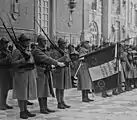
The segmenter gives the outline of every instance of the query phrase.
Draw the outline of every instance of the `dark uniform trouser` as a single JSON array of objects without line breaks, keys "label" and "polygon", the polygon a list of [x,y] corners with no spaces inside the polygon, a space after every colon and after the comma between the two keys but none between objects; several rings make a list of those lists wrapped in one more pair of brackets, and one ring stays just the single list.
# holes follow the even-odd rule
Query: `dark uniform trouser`
[{"label": "dark uniform trouser", "polygon": [[38,99],[39,105],[41,110],[47,108],[47,97],[39,97]]},{"label": "dark uniform trouser", "polygon": [[0,108],[2,108],[6,107],[6,103],[8,92],[8,88],[7,91],[4,87],[3,89],[4,86],[1,86],[0,91]]},{"label": "dark uniform trouser", "polygon": [[57,102],[60,103],[64,102],[64,89],[56,89],[56,94]]},{"label": "dark uniform trouser", "polygon": [[23,112],[27,110],[27,101],[25,100],[18,100],[18,104],[21,112]]}]

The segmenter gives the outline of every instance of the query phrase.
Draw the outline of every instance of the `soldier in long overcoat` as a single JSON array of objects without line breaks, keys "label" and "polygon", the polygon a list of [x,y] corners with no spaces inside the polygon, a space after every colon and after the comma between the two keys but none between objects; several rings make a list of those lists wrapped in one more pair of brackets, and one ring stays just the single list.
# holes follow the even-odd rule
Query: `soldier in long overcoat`
[{"label": "soldier in long overcoat", "polygon": [[8,92],[11,88],[12,90],[12,84],[13,80],[11,72],[11,61],[12,57],[10,51],[7,50],[8,44],[9,43],[8,39],[4,38],[1,38],[0,43],[0,108],[1,110],[12,109],[12,107],[6,104],[6,103]]},{"label": "soldier in long overcoat", "polygon": [[40,109],[40,112],[44,114],[47,114],[51,112],[55,112],[55,111],[48,108],[47,105],[47,97],[50,97],[50,95],[53,95],[53,89],[52,78],[51,74],[52,76],[50,69],[48,67],[52,66],[50,65],[60,66],[64,66],[64,63],[59,62],[56,60],[50,57],[48,53],[45,48],[46,42],[46,40],[44,36],[40,35],[39,35],[37,39],[38,45],[35,49],[32,50],[32,55],[33,53],[34,58],[37,68],[37,73],[38,77],[37,82],[37,92]]},{"label": "soldier in long overcoat", "polygon": [[[67,89],[72,88],[71,75],[71,71],[69,63],[66,67],[62,68],[58,68],[54,71],[53,72],[53,85],[55,89],[56,87],[56,96],[58,104],[57,107],[60,109],[70,108],[70,106],[65,103],[64,100],[64,90]],[[59,37],[58,44],[59,48],[64,51],[66,55],[64,55],[64,56],[60,54],[57,50],[53,50],[52,54],[51,55],[53,58],[61,62],[66,62],[70,61],[70,60],[69,56],[67,52],[68,52],[67,48],[67,44],[64,39],[60,38]]]},{"label": "soldier in long overcoat", "polygon": [[33,57],[31,53],[28,49],[30,41],[29,37],[24,34],[21,34],[19,38],[19,44],[20,44],[23,49],[24,47],[24,52],[30,56],[28,57],[24,56],[20,50],[16,49],[14,50],[13,54],[12,65],[14,66],[13,70],[14,70],[13,90],[14,98],[16,98],[18,100],[18,104],[20,109],[20,118],[27,119],[29,117],[33,117],[37,115],[30,113],[27,109],[27,100],[32,100],[37,98],[36,79],[35,71],[34,68],[35,68],[34,61]]},{"label": "soldier in long overcoat", "polygon": [[128,58],[129,64],[127,64],[127,86],[128,90],[127,88],[128,92],[130,90],[132,90],[132,84],[134,76],[134,68],[133,61],[133,57],[132,53],[128,53],[127,58]]},{"label": "soldier in long overcoat", "polygon": [[[80,68],[78,74],[78,83],[77,87],[79,91],[80,89],[82,92],[82,102],[88,102],[93,101],[95,100],[89,99],[88,94],[90,89],[91,90],[93,89],[92,82],[88,69],[87,64],[85,62],[84,58],[80,60],[81,67]],[[86,40],[82,42],[81,43],[81,47],[79,53],[80,56],[82,56],[88,53],[89,51],[89,42],[90,41]]]},{"label": "soldier in long overcoat", "polygon": [[137,59],[135,57],[134,60],[134,88],[137,88]]}]

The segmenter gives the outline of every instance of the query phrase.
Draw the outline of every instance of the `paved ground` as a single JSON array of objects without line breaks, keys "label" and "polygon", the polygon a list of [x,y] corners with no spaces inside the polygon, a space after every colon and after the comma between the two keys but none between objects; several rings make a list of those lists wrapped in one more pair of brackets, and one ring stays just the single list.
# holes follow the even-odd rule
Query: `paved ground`
[{"label": "paved ground", "polygon": [[[34,105],[29,107],[30,111],[31,111],[37,114],[38,115],[34,118],[28,120],[137,120],[137,90],[135,90],[128,92],[122,93],[121,95],[110,97],[112,98],[105,98],[105,99],[99,96],[100,95],[95,96],[95,102],[87,103],[82,103],[81,100],[81,93],[76,90],[76,89],[66,90],[66,96],[65,98],[68,104],[70,104],[72,107],[69,109],[62,110],[58,110],[56,107],[56,100],[50,98],[48,103],[50,108],[55,109],[56,109],[56,113],[49,114],[47,115],[43,115],[39,113],[39,107],[37,101],[32,101],[36,104]],[[18,109],[16,100],[12,100],[11,98],[11,94],[12,92],[9,93],[9,98],[8,102],[14,106],[14,110],[0,111],[0,120],[20,120],[19,117],[19,107]]]}]

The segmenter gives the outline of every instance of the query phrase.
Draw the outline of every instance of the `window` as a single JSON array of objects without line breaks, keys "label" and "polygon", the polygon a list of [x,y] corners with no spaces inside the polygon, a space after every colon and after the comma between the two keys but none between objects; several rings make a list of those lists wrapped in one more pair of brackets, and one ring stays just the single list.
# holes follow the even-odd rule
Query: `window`
[{"label": "window", "polygon": [[[49,9],[48,11],[49,7],[48,8],[49,4],[49,0],[38,0],[38,19],[39,23],[47,34],[48,34],[48,23],[49,13]],[[38,34],[43,34],[39,27],[38,28]]]},{"label": "window", "polygon": [[97,26],[95,22],[91,22],[93,23],[90,23],[89,28],[90,33],[92,34],[90,37],[90,43],[95,44],[96,45],[98,41],[97,42],[98,38],[97,40],[98,33]]}]

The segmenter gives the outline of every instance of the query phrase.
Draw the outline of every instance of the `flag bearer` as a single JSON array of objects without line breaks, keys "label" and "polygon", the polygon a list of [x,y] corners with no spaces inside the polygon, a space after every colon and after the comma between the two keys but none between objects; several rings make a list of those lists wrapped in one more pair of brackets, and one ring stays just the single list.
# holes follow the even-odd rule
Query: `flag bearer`
[{"label": "flag bearer", "polygon": [[[78,90],[81,90],[82,92],[82,102],[88,102],[93,101],[95,100],[89,99],[88,95],[89,91],[93,89],[92,85],[92,81],[90,75],[86,64],[84,60],[85,59],[81,59],[80,61],[82,65],[79,70],[78,75],[78,82],[77,86]],[[90,48],[89,43],[89,42],[90,41],[86,40],[82,42],[81,43],[81,47],[79,53],[80,57],[81,56],[88,53],[89,51],[89,46]]]}]

